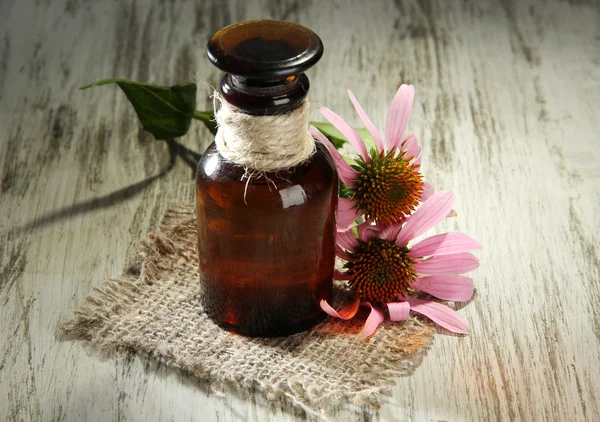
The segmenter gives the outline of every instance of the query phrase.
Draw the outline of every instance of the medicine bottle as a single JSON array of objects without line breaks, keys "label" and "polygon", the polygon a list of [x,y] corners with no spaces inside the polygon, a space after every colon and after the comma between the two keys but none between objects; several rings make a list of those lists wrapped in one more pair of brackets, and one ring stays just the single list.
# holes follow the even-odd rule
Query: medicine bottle
[{"label": "medicine bottle", "polygon": [[[196,202],[200,282],[203,307],[211,319],[224,328],[244,335],[270,337],[290,334],[310,328],[326,316],[318,306],[321,299],[331,300],[334,265],[338,179],[333,161],[326,148],[310,138],[310,152],[297,164],[271,168],[288,150],[294,159],[298,138],[306,142],[308,119],[299,126],[297,113],[305,111],[309,82],[304,72],[318,61],[324,52],[321,40],[313,31],[294,23],[271,20],[257,20],[238,23],[221,29],[209,41],[207,51],[210,61],[226,73],[221,82],[221,100],[233,114],[231,127],[226,119],[221,122],[216,142],[209,146],[199,162],[196,178]],[[278,134],[273,143],[262,145],[262,134],[272,136]],[[241,160],[255,155],[258,169]],[[234,142],[226,136],[233,135],[237,143],[225,152]],[[236,132],[237,124],[244,126],[241,134]],[[255,141],[245,143],[245,136]]]}]

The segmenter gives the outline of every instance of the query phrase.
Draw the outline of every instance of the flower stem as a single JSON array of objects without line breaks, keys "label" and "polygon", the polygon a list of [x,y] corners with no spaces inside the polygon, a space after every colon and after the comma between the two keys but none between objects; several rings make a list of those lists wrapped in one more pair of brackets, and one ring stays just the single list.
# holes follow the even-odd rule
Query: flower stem
[{"label": "flower stem", "polygon": [[214,115],[212,111],[201,111],[195,110],[193,113],[193,118],[205,122],[207,122],[213,119],[214,119]]},{"label": "flower stem", "polygon": [[203,122],[206,127],[215,135],[217,130],[214,113],[212,110],[208,111],[201,111],[195,110],[192,117]]}]

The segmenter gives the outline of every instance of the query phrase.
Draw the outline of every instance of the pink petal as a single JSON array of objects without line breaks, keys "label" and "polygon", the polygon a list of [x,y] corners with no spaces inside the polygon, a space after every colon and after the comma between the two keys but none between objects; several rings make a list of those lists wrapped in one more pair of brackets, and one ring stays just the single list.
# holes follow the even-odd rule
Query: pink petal
[{"label": "pink petal", "polygon": [[350,90],[347,90],[348,94],[353,105],[358,114],[366,128],[371,134],[374,140],[379,151],[384,151],[384,145],[381,137],[379,133],[367,115],[364,111],[362,107],[358,102],[353,94]]},{"label": "pink petal", "polygon": [[346,210],[351,209],[356,209],[357,207],[357,202],[358,201],[345,198],[339,198],[338,205],[338,209]]},{"label": "pink petal", "polygon": [[378,232],[377,227],[371,224],[371,223],[367,221],[362,223],[357,226],[358,234],[358,238],[365,242],[368,242],[372,240]]},{"label": "pink petal", "polygon": [[445,218],[449,211],[451,210],[455,200],[455,196],[453,192],[449,190],[444,190],[435,194],[421,205],[412,215],[407,218],[406,222],[397,239],[397,245],[405,245],[410,240],[418,236],[433,227]]},{"label": "pink petal", "polygon": [[402,321],[407,319],[409,315],[410,311],[410,306],[408,302],[392,302],[387,304],[388,310],[390,317],[390,321]]},{"label": "pink petal", "polygon": [[338,270],[334,270],[334,274],[333,279],[336,280],[347,280],[351,279],[351,276],[346,272],[344,272],[344,273]]},{"label": "pink petal", "polygon": [[379,237],[382,239],[388,240],[390,241],[395,240],[399,232],[401,232],[402,225],[401,223],[397,223],[392,225],[391,225],[384,228],[380,231]]},{"label": "pink petal", "polygon": [[338,312],[333,309],[327,302],[326,300],[322,299],[320,302],[320,306],[322,310],[332,317],[339,318],[344,320],[348,320],[355,316],[359,308],[360,304],[360,299],[357,297],[355,301],[342,309]]},{"label": "pink petal", "polygon": [[336,255],[340,258],[347,261],[351,261],[352,259],[348,252],[347,252],[342,248],[338,245],[335,246]]},{"label": "pink petal", "polygon": [[338,115],[332,111],[324,107],[321,107],[320,111],[327,120],[339,130],[360,154],[366,163],[370,162],[370,157],[367,152],[364,142],[358,133],[345,121]]},{"label": "pink petal", "polygon": [[422,159],[422,151],[418,153],[418,154],[414,159],[414,163],[419,166],[418,167],[419,171],[420,171]]},{"label": "pink petal", "polygon": [[398,146],[406,129],[411,112],[414,98],[414,87],[411,85],[407,85],[403,84],[397,92],[393,100],[387,117],[386,128],[386,141],[387,145],[390,150],[395,147]]},{"label": "pink petal", "polygon": [[423,181],[423,189],[421,197],[421,201],[424,202],[428,199],[434,194],[435,190],[432,184],[426,181]]},{"label": "pink petal", "polygon": [[413,132],[405,136],[403,141],[401,145],[401,150],[406,152],[406,158],[415,158],[420,157],[421,153],[421,148],[419,144],[416,136]]},{"label": "pink petal", "polygon": [[413,267],[417,273],[428,275],[455,275],[469,272],[479,267],[479,262],[477,258],[470,253],[458,253],[454,254],[435,256],[426,260],[418,261],[413,265]]},{"label": "pink petal", "polygon": [[446,276],[439,275],[441,276],[433,276],[418,278],[411,284],[411,288],[428,293],[442,300],[461,301],[466,301],[471,299],[473,295],[473,280],[467,277],[444,275]]},{"label": "pink petal", "polygon": [[452,254],[456,253],[465,252],[472,250],[481,249],[482,247],[477,241],[462,233],[454,232],[435,235],[423,240],[411,247],[410,257],[419,258],[427,256]]},{"label": "pink petal", "polygon": [[374,307],[368,302],[363,302],[362,304],[367,306],[371,308],[371,311],[366,321],[362,331],[363,336],[368,337],[372,335],[377,329],[379,325],[383,322],[384,318],[384,314],[379,310]]},{"label": "pink petal", "polygon": [[351,168],[351,167],[343,158],[337,150],[325,136],[316,128],[314,126],[310,126],[309,130],[312,135],[328,149],[333,158],[341,180],[349,187],[355,188],[356,186],[355,180],[360,176],[360,173]]},{"label": "pink petal", "polygon": [[352,230],[343,231],[337,231],[337,243],[347,250],[351,252],[355,252],[359,245],[357,240]]},{"label": "pink petal", "polygon": [[357,219],[360,214],[360,210],[356,207],[357,201],[351,200],[344,198],[338,198],[338,211],[337,215],[338,217],[337,226],[339,231],[344,230],[348,228]]},{"label": "pink petal", "polygon": [[406,299],[409,303],[412,311],[422,314],[439,325],[453,332],[463,334],[468,332],[469,327],[467,321],[463,319],[460,315],[453,310],[439,303],[407,297]]}]

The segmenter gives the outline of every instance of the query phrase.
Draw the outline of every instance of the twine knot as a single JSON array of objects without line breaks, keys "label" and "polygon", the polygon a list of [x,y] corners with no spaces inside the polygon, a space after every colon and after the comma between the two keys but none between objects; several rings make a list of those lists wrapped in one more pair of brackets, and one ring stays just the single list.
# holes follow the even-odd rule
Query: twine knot
[{"label": "twine knot", "polygon": [[220,101],[221,105],[215,116],[218,128],[215,140],[219,153],[227,159],[248,169],[267,172],[290,168],[303,162],[315,152],[315,141],[308,129],[310,114],[309,105],[306,100],[297,108],[285,114],[256,116],[242,113],[215,93],[215,98]]}]

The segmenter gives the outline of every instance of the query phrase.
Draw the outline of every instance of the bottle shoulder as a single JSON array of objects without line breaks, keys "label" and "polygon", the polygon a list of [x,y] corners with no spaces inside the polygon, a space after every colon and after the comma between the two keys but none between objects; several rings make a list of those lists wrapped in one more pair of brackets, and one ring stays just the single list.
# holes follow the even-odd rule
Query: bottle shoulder
[{"label": "bottle shoulder", "polygon": [[196,185],[199,198],[204,197],[245,207],[278,208],[302,204],[333,192],[337,193],[338,179],[334,161],[325,147],[317,142],[316,150],[310,158],[295,167],[274,172],[261,173],[249,171],[223,157],[218,151],[214,143],[209,146],[199,161],[196,176]]}]

